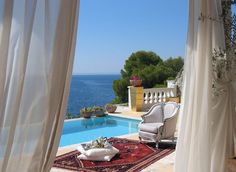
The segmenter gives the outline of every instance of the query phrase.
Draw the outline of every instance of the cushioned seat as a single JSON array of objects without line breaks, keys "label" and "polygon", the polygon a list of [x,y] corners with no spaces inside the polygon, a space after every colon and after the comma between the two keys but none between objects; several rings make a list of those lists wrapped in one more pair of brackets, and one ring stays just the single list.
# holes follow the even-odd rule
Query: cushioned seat
[{"label": "cushioned seat", "polygon": [[158,133],[153,133],[142,131],[140,129],[139,134],[139,138],[140,136],[143,140],[147,140],[151,141],[156,142],[157,134]]},{"label": "cushioned seat", "polygon": [[162,124],[164,123],[140,123],[139,125],[139,129],[142,131],[154,133],[158,133],[159,128],[164,125]]}]

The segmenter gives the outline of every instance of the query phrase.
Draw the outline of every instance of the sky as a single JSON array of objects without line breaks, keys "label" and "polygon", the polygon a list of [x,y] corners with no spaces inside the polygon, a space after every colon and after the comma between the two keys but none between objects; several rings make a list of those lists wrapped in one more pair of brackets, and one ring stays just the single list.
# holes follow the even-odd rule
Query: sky
[{"label": "sky", "polygon": [[184,57],[187,33],[188,13],[188,0],[173,0],[169,1],[161,0],[80,0],[80,9],[75,57],[73,72],[73,74],[119,74],[129,56],[134,52],[141,50],[152,51],[159,55],[163,59],[180,56]]}]

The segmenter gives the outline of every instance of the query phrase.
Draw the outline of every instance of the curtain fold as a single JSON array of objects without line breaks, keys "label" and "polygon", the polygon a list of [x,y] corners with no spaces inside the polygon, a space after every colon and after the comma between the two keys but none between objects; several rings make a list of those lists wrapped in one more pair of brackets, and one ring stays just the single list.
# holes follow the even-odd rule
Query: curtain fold
[{"label": "curtain fold", "polygon": [[[225,49],[224,27],[222,17],[221,19],[222,11],[221,0],[189,0],[189,25],[185,64],[184,75],[184,82],[183,95],[180,113],[181,123],[180,125],[178,141],[176,151],[175,172],[227,172],[226,160],[233,154],[233,140],[235,121],[235,93],[232,88],[231,80],[232,78],[229,79],[229,72],[226,72],[226,75],[217,80],[218,74],[213,67],[213,52],[223,50]],[[213,84],[214,79],[218,90],[223,90],[222,94],[214,95]],[[213,75],[215,71],[217,75]]]},{"label": "curtain fold", "polygon": [[44,172],[49,171],[53,162],[59,143],[66,107],[74,56],[77,29],[79,6],[79,0],[72,0],[68,1],[62,0],[0,0],[0,172],[13,171],[29,172],[33,171]]}]

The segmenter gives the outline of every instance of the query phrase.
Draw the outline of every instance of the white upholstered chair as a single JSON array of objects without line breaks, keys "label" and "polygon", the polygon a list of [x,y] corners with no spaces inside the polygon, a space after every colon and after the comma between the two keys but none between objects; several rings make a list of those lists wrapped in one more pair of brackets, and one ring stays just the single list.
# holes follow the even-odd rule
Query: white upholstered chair
[{"label": "white upholstered chair", "polygon": [[179,110],[179,105],[175,102],[167,102],[165,103],[160,103],[153,105],[149,111],[145,114],[142,117],[142,121],[139,125],[139,136],[140,140],[150,141],[158,143],[159,142],[163,139],[174,139],[174,133],[175,135],[177,121]]}]

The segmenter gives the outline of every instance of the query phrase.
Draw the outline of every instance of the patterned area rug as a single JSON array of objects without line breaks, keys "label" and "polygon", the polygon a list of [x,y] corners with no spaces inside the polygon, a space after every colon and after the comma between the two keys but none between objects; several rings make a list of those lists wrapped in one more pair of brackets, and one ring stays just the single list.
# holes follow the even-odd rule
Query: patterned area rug
[{"label": "patterned area rug", "polygon": [[170,147],[158,149],[154,148],[151,146],[144,143],[140,143],[136,141],[120,138],[110,138],[109,141],[113,146],[120,150],[119,154],[118,154],[109,162],[90,161],[86,160],[81,160],[76,157],[81,153],[77,151],[73,151],[57,157],[55,161],[53,166],[56,167],[75,171],[84,172],[132,172],[136,172],[140,171],[151,164],[166,156],[174,151],[173,147]]}]

